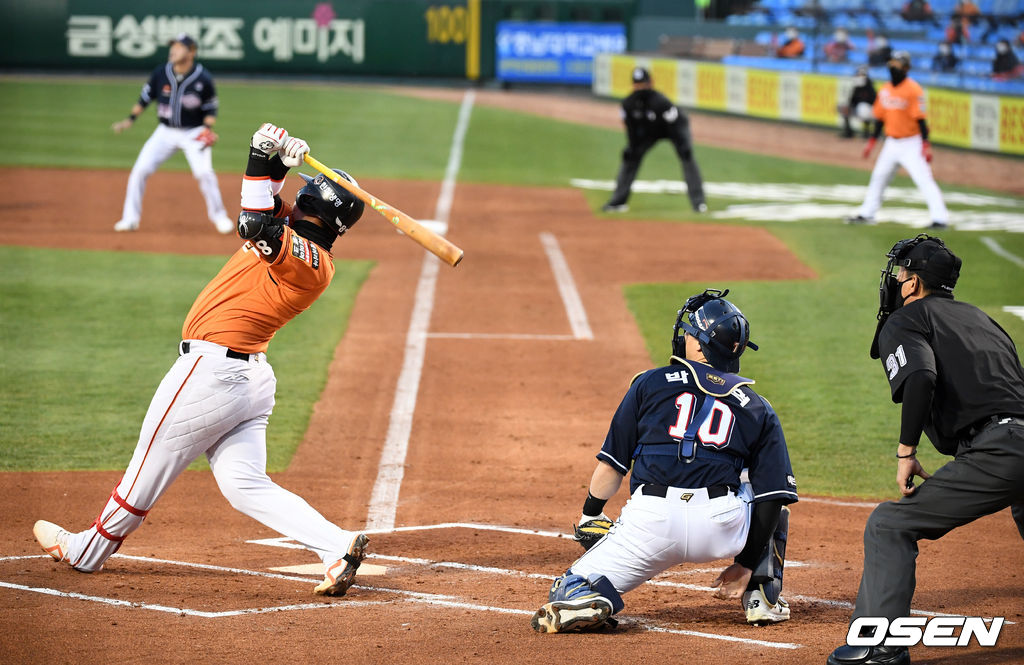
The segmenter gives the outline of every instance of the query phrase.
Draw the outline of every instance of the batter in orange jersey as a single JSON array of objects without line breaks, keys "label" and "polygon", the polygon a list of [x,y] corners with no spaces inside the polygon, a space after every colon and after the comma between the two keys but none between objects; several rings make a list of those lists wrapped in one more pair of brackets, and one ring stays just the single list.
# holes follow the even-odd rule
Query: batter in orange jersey
[{"label": "batter in orange jersey", "polygon": [[847,223],[872,224],[881,205],[884,191],[900,166],[904,167],[925,198],[928,207],[932,228],[946,228],[948,224],[948,213],[940,190],[934,180],[930,166],[932,155],[928,137],[928,128],[926,120],[924,91],[918,83],[907,76],[910,66],[909,54],[898,51],[888,63],[891,81],[883,86],[877,96],[873,109],[876,120],[874,135],[868,142],[863,153],[864,159],[869,156],[884,128],[887,137],[874,167],[864,201],[857,214],[846,219]]},{"label": "batter in orange jersey", "polygon": [[363,213],[363,203],[324,176],[307,177],[293,208],[278,197],[288,168],[300,165],[309,149],[307,143],[268,123],[255,132],[251,140],[237,228],[245,243],[198,296],[185,321],[177,361],[163,379],[147,411],[132,461],[91,527],[75,534],[40,519],[33,531],[44,551],[84,572],[96,572],[142,522],[159,497],[193,460],[205,453],[219,487],[232,506],[316,553],[325,564],[325,579],[313,591],[325,595],[344,595],[352,583],[369,541],[364,534],[346,531],[329,521],[298,496],[278,486],[266,475],[266,427],[275,402],[276,379],[264,352],[275,333],[295,316],[312,305],[329,285],[335,273],[330,251],[334,241],[351,227]]}]

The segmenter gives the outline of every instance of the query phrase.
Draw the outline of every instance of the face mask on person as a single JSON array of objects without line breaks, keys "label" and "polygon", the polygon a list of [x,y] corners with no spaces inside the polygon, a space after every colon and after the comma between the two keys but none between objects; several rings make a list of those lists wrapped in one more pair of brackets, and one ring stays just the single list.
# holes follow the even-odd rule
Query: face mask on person
[{"label": "face mask on person", "polygon": [[847,32],[839,30],[834,33],[834,40],[839,43],[845,43],[848,38]]},{"label": "face mask on person", "polygon": [[951,52],[951,47],[947,44],[940,44],[939,49],[939,53],[944,56],[948,56]]},{"label": "face mask on person", "polygon": [[1000,54],[1004,54],[1009,51],[1009,47],[1008,43],[1004,42],[999,42],[996,46],[996,51]]},{"label": "face mask on person", "polygon": [[854,78],[854,85],[857,87],[861,87],[867,84],[867,76],[858,76]]},{"label": "face mask on person", "polygon": [[884,37],[878,37],[876,41],[876,45],[878,48],[882,48],[888,46],[888,42],[886,38]]},{"label": "face mask on person", "polygon": [[798,33],[796,29],[790,28],[785,31],[785,37],[789,40],[797,39]]},{"label": "face mask on person", "polygon": [[902,68],[896,67],[888,67],[890,75],[893,85],[898,85],[906,79],[907,73]]}]

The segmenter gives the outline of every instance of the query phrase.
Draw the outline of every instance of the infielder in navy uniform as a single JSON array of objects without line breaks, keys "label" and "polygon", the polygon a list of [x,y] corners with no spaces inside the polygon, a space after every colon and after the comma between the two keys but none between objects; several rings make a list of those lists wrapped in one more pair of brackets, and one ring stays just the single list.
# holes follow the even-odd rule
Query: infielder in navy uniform
[{"label": "infielder in navy uniform", "polygon": [[[642,372],[633,381],[614,416],[593,474],[576,537],[587,550],[550,588],[549,601],[532,616],[532,628],[542,633],[591,631],[615,623],[610,617],[624,607],[622,595],[676,564],[735,557],[714,582],[717,598],[743,599],[747,622],[761,624],[785,621],[791,616],[787,603],[780,597],[788,524],[787,505],[798,499],[783,431],[772,406],[749,387],[755,381],[736,375],[744,348],[758,348],[749,341],[749,325],[741,311],[723,297],[729,292],[710,290],[689,298],[675,321],[670,365]],[[602,510],[629,473],[631,497],[613,526]],[[740,482],[745,467],[750,482]]]},{"label": "infielder in navy uniform", "polygon": [[645,68],[637,67],[632,72],[633,92],[622,101],[621,114],[626,129],[628,144],[622,154],[622,161],[618,172],[615,191],[601,209],[606,212],[619,212],[628,210],[627,202],[630,195],[632,185],[644,156],[660,139],[668,139],[673,145],[681,162],[688,195],[694,211],[703,213],[707,210],[701,174],[693,154],[689,121],[685,114],[666,97],[653,89],[650,73]]},{"label": "infielder in navy uniform", "polygon": [[128,117],[111,125],[118,134],[132,126],[137,118],[151,102],[156,102],[159,125],[141,149],[130,174],[121,218],[114,226],[114,231],[135,231],[139,228],[142,212],[142,203],[147,179],[179,149],[184,153],[206,203],[208,217],[219,233],[226,234],[235,232],[235,223],[227,215],[212,164],[212,147],[218,138],[212,129],[217,119],[218,101],[212,77],[202,64],[195,62],[197,44],[188,34],[180,34],[170,43],[168,62],[155,68]]}]

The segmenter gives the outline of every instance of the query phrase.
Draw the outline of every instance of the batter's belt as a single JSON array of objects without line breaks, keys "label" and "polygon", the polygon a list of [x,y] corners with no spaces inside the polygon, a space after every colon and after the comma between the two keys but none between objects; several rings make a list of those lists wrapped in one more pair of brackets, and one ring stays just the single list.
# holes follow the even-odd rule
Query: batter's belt
[{"label": "batter's belt", "polygon": [[[249,354],[235,351],[226,347],[225,352],[226,357],[248,362],[253,354]],[[182,341],[179,346],[180,351],[180,355],[184,355],[190,353],[190,343],[187,341]]]}]

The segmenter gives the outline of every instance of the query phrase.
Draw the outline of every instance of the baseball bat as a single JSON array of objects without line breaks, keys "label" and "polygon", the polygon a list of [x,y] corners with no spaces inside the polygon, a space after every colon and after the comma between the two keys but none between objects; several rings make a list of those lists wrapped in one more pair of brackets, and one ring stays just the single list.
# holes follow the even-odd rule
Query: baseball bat
[{"label": "baseball bat", "polygon": [[307,152],[304,158],[306,164],[315,169],[352,194],[379,213],[407,236],[448,264],[454,267],[460,263],[464,255],[463,250],[441,236],[429,230],[407,214],[382,201],[338,175]]}]

